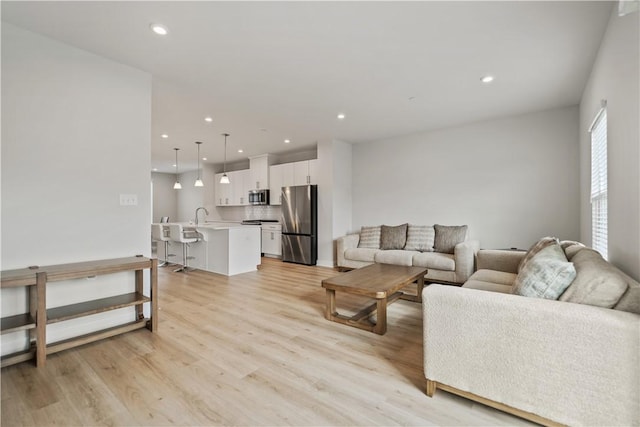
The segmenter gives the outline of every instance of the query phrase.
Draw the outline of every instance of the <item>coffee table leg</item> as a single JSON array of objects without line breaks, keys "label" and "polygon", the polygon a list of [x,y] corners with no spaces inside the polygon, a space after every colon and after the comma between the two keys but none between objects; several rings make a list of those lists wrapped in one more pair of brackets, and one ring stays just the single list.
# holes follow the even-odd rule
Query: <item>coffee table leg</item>
[{"label": "coffee table leg", "polygon": [[424,288],[424,276],[421,276],[417,281],[417,302],[422,302],[422,292]]},{"label": "coffee table leg", "polygon": [[326,298],[325,319],[332,320],[336,314],[336,303],[335,290],[330,289],[326,289]]},{"label": "coffee table leg", "polygon": [[387,298],[377,299],[377,312],[376,317],[377,315],[377,321],[375,326],[373,332],[380,335],[384,335],[387,330]]}]

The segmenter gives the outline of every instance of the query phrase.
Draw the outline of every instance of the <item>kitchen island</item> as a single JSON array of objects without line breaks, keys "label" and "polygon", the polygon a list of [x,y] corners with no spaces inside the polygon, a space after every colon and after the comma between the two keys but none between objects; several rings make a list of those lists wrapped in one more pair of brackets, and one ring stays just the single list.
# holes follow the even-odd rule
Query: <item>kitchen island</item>
[{"label": "kitchen island", "polygon": [[[195,243],[191,243],[189,249],[189,255],[195,258],[189,260],[189,266],[197,269],[230,276],[247,272],[256,271],[261,262],[261,227],[257,225],[243,225],[239,223],[229,222],[208,221],[198,225],[186,223],[182,223],[184,229],[193,229],[200,234],[201,240]],[[171,263],[182,263],[182,251],[180,243],[170,241],[169,252],[176,255],[167,259]],[[158,259],[165,260],[164,245],[158,245]]]}]

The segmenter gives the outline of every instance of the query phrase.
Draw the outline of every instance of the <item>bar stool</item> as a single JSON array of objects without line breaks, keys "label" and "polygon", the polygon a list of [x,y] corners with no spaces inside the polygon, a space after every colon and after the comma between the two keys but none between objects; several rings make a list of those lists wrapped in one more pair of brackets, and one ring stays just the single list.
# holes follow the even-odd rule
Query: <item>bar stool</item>
[{"label": "bar stool", "polygon": [[188,263],[188,259],[192,259],[195,257],[190,257],[188,253],[189,245],[190,243],[194,243],[199,241],[200,239],[197,234],[193,237],[186,237],[185,232],[182,225],[178,224],[171,223],[168,225],[169,229],[169,237],[171,241],[177,242],[182,244],[183,252],[183,262],[182,266],[173,272],[185,272],[189,270]]},{"label": "bar stool", "polygon": [[164,262],[158,265],[159,267],[169,265],[169,257],[175,256],[175,254],[169,254],[169,242],[170,238],[165,233],[165,227],[160,224],[155,223],[151,224],[152,240],[156,242],[164,242],[164,252],[165,256],[164,258]]}]

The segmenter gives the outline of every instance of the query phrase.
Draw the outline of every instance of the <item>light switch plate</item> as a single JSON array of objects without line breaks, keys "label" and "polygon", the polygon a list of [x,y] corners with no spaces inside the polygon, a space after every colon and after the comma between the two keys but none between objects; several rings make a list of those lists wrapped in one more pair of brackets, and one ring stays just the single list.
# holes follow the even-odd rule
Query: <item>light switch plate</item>
[{"label": "light switch plate", "polygon": [[137,194],[120,194],[120,206],[134,206],[138,205]]}]

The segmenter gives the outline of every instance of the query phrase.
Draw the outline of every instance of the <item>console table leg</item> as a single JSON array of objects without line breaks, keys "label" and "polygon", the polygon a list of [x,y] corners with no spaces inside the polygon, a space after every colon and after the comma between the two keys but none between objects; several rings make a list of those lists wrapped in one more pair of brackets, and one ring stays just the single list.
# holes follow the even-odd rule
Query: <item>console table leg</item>
[{"label": "console table leg", "polygon": [[46,325],[47,321],[46,306],[46,286],[47,276],[45,272],[38,272],[36,276],[37,309],[36,310],[36,366],[39,367],[44,366],[46,362]]}]

